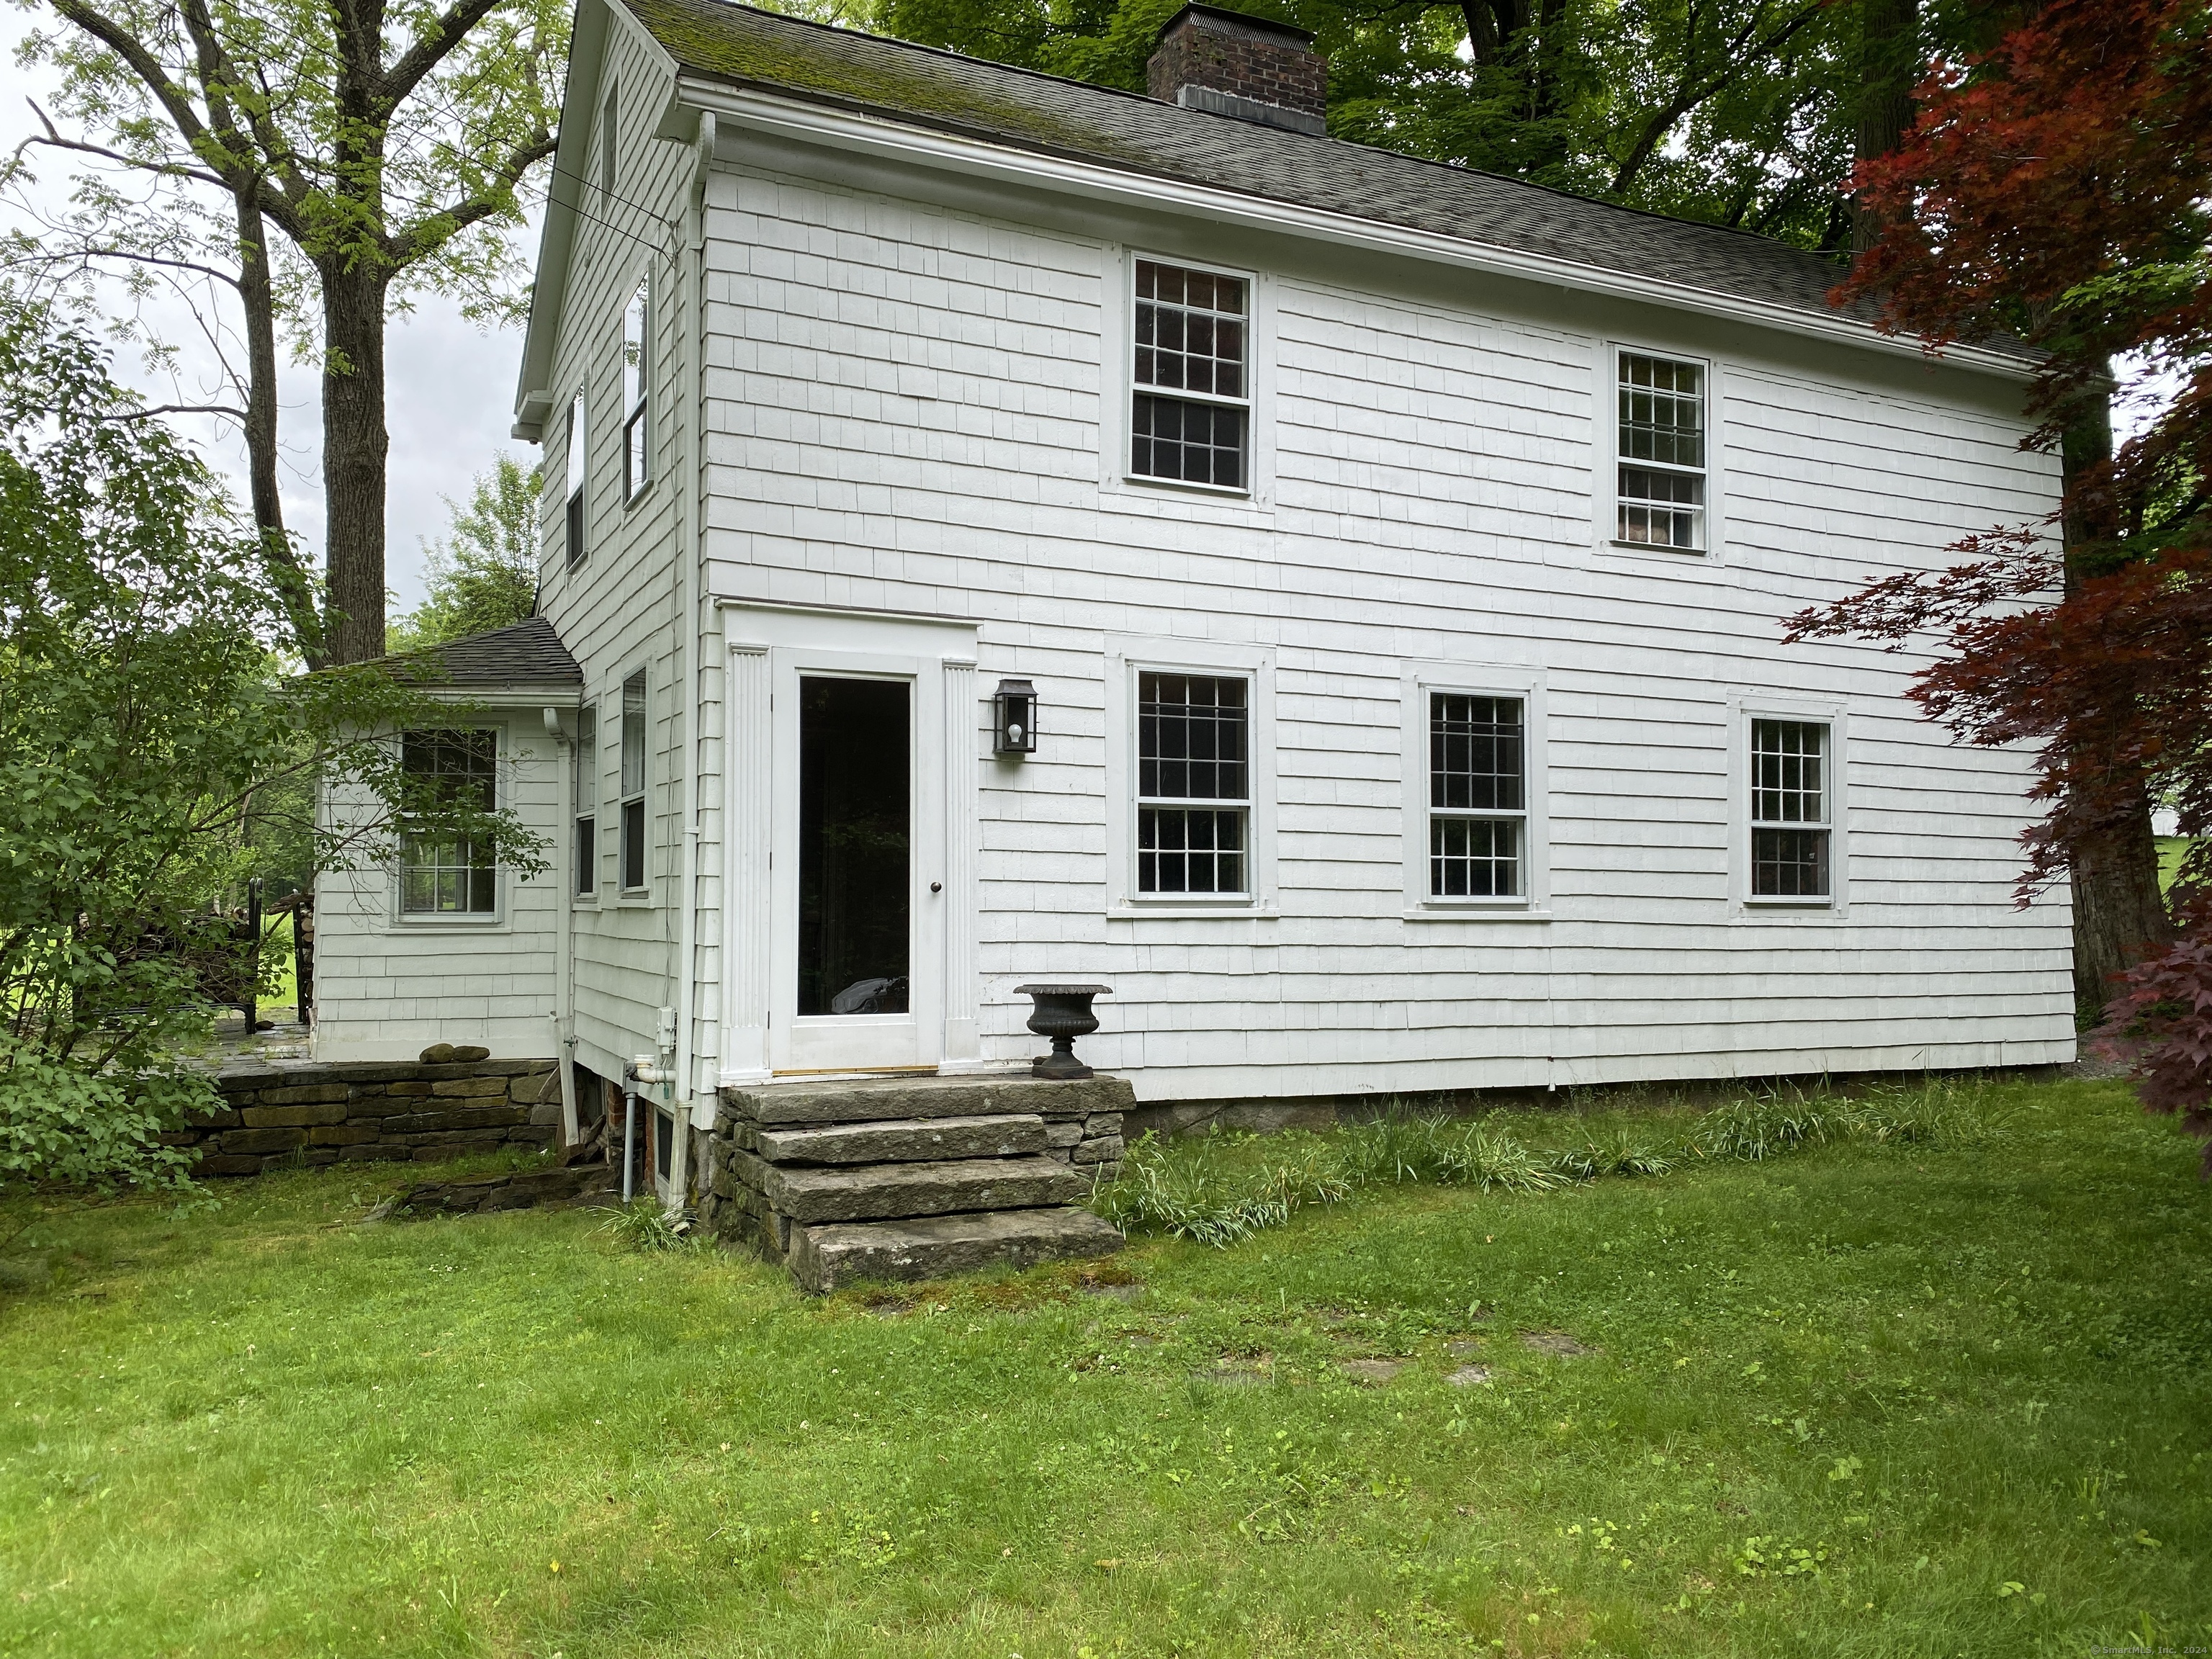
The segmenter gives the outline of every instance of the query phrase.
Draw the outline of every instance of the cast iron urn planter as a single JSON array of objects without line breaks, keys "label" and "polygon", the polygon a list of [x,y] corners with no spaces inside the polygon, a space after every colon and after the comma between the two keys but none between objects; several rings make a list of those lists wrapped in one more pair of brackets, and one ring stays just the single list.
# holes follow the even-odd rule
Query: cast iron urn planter
[{"label": "cast iron urn planter", "polygon": [[1094,996],[1111,994],[1111,988],[1095,984],[1030,984],[1016,988],[1018,993],[1031,996],[1035,1008],[1027,1023],[1028,1029],[1052,1042],[1052,1053],[1032,1060],[1032,1075],[1040,1078],[1066,1080],[1085,1079],[1094,1075],[1092,1069],[1078,1060],[1073,1051],[1073,1039],[1097,1030],[1100,1022],[1091,1007]]}]

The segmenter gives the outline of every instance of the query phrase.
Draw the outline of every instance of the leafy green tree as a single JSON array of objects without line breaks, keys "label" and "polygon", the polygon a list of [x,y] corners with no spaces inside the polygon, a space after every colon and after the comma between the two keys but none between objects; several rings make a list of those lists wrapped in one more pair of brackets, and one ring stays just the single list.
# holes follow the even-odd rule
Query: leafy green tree
[{"label": "leafy green tree", "polygon": [[534,611],[538,550],[538,474],[503,453],[489,472],[477,475],[466,507],[447,501],[453,515],[448,537],[427,547],[427,595],[423,604],[393,623],[388,645],[394,653],[422,649],[519,623]]},{"label": "leafy green tree", "polygon": [[[1890,150],[1910,118],[1909,89],[1920,75],[1930,31],[1945,39],[1982,0],[1953,0],[1925,26],[1917,0],[1407,0],[1373,6],[1346,0],[1260,0],[1242,9],[1311,29],[1331,66],[1330,130],[1334,136],[1645,209],[1746,228],[1813,246],[1839,250],[1853,242],[1853,216],[1845,189],[1856,157]],[[873,0],[869,25],[903,38],[1139,92],[1156,36],[1182,0]]]},{"label": "leafy green tree", "polygon": [[[252,505],[297,647],[311,662],[356,663],[384,651],[386,466],[385,333],[389,313],[426,291],[452,297],[478,319],[512,316],[524,289],[512,234],[522,225],[521,181],[552,154],[569,9],[555,0],[19,0],[62,25],[31,34],[21,55],[61,71],[60,114],[74,132],[52,126],[38,144],[89,161],[70,212],[15,252],[17,264],[75,270],[122,263],[142,282],[194,274],[235,300],[240,403],[216,407],[242,422],[252,461]],[[277,501],[276,351],[286,337],[322,368],[321,453],[326,525],[322,587],[293,555]],[[227,322],[203,317],[210,340],[226,337]]]},{"label": "leafy green tree", "polygon": [[[156,1137],[180,1113],[211,1101],[209,1079],[178,1060],[179,1045],[206,1031],[210,986],[237,986],[254,963],[218,907],[276,832],[299,838],[316,869],[388,860],[405,833],[458,834],[497,845],[504,863],[527,876],[545,867],[532,840],[509,813],[485,811],[408,773],[384,731],[455,721],[454,708],[368,666],[286,678],[276,668],[289,623],[260,538],[237,520],[199,459],[111,378],[92,338],[0,288],[0,786],[10,805],[0,819],[0,1180],[153,1178],[175,1167]],[[316,816],[308,780],[359,805],[342,817]]]}]

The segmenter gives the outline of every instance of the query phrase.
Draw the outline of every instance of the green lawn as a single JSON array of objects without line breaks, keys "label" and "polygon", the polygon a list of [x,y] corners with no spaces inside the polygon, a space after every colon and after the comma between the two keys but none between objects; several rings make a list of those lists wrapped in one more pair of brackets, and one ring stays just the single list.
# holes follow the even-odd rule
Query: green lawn
[{"label": "green lawn", "polygon": [[2178,871],[2180,861],[2191,843],[2190,838],[2179,836],[2157,837],[2161,887],[2170,888]]},{"label": "green lawn", "polygon": [[[711,1252],[634,1255],[578,1212],[356,1225],[399,1177],[362,1170],[300,1174],[220,1188],[217,1206],[0,1206],[0,1655],[1006,1655],[1394,1654],[2086,1655],[2099,1646],[2202,1650],[2212,1635],[2212,1194],[2195,1179],[2196,1148],[2112,1083],[1994,1085],[2006,1138],[1971,1150],[1844,1146],[1516,1197],[1421,1185],[1365,1190],[1223,1251],[1155,1239],[1107,1265],[937,1287],[905,1301],[800,1300],[776,1270]],[[1410,1357],[1393,1380],[1362,1381],[1344,1361]],[[1537,1144],[1581,1127],[1540,1118],[1520,1127]]]}]

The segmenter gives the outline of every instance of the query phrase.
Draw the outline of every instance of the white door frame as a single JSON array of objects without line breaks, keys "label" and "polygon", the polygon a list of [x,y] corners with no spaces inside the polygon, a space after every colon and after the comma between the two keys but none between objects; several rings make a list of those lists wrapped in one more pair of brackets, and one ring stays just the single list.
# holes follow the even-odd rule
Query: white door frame
[{"label": "white door frame", "polygon": [[[892,613],[722,601],[726,650],[722,1083],[757,1083],[781,1073],[971,1065],[976,1057],[976,853],[981,722],[972,622]],[[798,681],[803,672],[903,678],[911,683],[913,835],[908,1014],[800,1018],[796,1014]]]}]

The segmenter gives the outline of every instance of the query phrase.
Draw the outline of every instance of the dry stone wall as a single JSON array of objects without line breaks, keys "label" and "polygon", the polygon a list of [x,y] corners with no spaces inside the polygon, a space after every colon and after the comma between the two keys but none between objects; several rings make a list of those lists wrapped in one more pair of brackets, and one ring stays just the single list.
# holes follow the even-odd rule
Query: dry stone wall
[{"label": "dry stone wall", "polygon": [[509,1144],[543,1148],[559,1140],[562,1114],[558,1078],[553,1060],[484,1060],[446,1062],[265,1062],[228,1066],[217,1076],[221,1107],[161,1137],[166,1144],[198,1150],[198,1176],[254,1176],[265,1170],[356,1162],[433,1162]]}]

